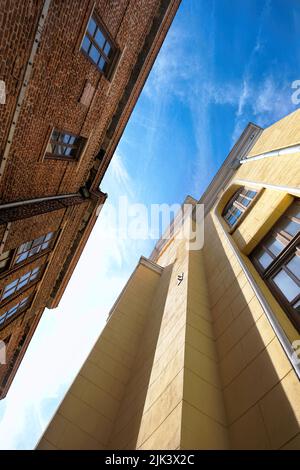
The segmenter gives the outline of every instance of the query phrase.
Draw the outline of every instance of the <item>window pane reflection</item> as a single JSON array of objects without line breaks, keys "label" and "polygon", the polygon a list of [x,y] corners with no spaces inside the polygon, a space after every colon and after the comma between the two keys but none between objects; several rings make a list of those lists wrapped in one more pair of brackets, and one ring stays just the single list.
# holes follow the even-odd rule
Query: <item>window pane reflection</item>
[{"label": "window pane reflection", "polygon": [[300,295],[300,288],[288,274],[283,270],[281,270],[273,279],[274,282],[283,294],[287,299],[287,300],[291,302],[299,293]]}]

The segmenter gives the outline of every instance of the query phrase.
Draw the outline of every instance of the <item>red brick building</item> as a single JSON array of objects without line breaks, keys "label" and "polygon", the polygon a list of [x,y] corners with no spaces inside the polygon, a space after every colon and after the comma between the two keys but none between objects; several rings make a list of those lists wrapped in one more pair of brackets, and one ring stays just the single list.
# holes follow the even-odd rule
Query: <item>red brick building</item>
[{"label": "red brick building", "polygon": [[93,227],[100,209],[106,198],[99,188],[103,177],[145,81],[181,0],[25,0],[19,3],[12,0],[0,0],[0,79],[5,83],[6,101],[0,107],[0,338],[6,345],[6,364],[0,364],[0,398],[5,396],[45,307],[52,308],[57,306]]}]

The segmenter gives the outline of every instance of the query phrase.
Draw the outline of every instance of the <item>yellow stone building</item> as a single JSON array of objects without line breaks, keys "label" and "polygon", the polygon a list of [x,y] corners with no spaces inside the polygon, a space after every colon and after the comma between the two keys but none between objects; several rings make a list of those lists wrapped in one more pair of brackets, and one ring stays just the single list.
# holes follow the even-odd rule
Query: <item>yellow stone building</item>
[{"label": "yellow stone building", "polygon": [[[300,449],[300,341],[300,236],[300,109],[264,130],[253,124],[248,125],[199,202],[205,209],[203,249],[187,249],[186,240],[176,237],[159,240],[149,260],[142,258],[112,309],[106,326],[39,443],[39,449]],[[175,218],[174,235],[180,225]]]}]

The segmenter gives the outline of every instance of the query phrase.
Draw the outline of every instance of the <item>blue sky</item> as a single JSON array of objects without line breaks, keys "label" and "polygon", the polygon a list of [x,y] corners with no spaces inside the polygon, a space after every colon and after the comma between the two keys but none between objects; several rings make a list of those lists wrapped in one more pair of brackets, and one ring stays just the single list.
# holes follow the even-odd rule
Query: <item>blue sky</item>
[{"label": "blue sky", "polygon": [[120,239],[112,223],[110,207],[118,207],[119,198],[124,195],[132,203],[181,203],[187,194],[199,197],[219,167],[237,138],[249,121],[265,127],[297,108],[291,101],[293,81],[300,79],[300,51],[298,46],[300,34],[300,2],[295,0],[183,0],[179,10],[130,120],[107,173],[100,188],[109,194],[109,201],[102,211],[59,307],[54,310],[46,310],[8,395],[0,404],[0,449],[32,449],[54,412],[102,329],[111,306],[142,254],[148,256],[155,241]]}]

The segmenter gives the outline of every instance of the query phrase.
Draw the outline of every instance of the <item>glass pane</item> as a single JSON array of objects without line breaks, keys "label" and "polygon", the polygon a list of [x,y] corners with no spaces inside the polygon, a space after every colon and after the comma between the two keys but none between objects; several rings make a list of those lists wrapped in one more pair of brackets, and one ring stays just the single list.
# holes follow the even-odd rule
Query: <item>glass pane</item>
[{"label": "glass pane", "polygon": [[282,226],[283,230],[284,230],[291,235],[294,236],[300,231],[300,224],[297,223],[293,221],[287,220],[285,220],[285,222]]},{"label": "glass pane", "polygon": [[273,259],[268,253],[262,250],[256,255],[256,258],[264,269],[265,269],[272,263]]},{"label": "glass pane", "polygon": [[36,269],[35,267],[32,271],[32,274],[34,274],[38,272],[39,272],[40,268],[38,266]]},{"label": "glass pane", "polygon": [[40,246],[36,246],[38,247],[34,247],[31,251],[30,249],[29,256],[32,256],[38,253],[39,253],[40,249]]},{"label": "glass pane", "polygon": [[45,236],[43,235],[39,237],[33,241],[32,247],[35,247],[41,244],[44,240]]},{"label": "glass pane", "polygon": [[46,152],[49,153],[54,153],[55,149],[55,144],[52,144],[50,141],[47,145]]},{"label": "glass pane", "polygon": [[108,56],[111,48],[110,44],[107,42],[106,43],[104,49],[105,54]]},{"label": "glass pane", "polygon": [[20,277],[20,281],[22,281],[26,279],[30,276],[30,271],[26,273]]},{"label": "glass pane", "polygon": [[5,291],[8,289],[10,289],[15,286],[16,286],[16,285],[18,281],[18,279],[15,280],[9,284],[5,287]]},{"label": "glass pane", "polygon": [[2,299],[4,299],[8,297],[14,293],[15,292],[15,288],[13,288],[13,289],[5,291],[3,294]]},{"label": "glass pane", "polygon": [[89,38],[86,36],[85,36],[81,46],[83,50],[84,50],[87,54],[91,43],[90,42]]},{"label": "glass pane", "polygon": [[23,253],[25,251],[29,250],[32,244],[32,241],[28,241],[30,242],[27,242],[21,245],[18,249],[18,253]]},{"label": "glass pane", "polygon": [[288,269],[300,280],[300,257],[296,255],[291,259],[287,265]]},{"label": "glass pane", "polygon": [[50,240],[52,238],[53,234],[53,232],[50,232],[46,235],[45,240],[45,241]]},{"label": "glass pane", "polygon": [[45,235],[44,235],[40,236],[41,237],[35,239],[34,241],[33,239],[32,248],[34,248],[36,246],[40,245],[45,239]]},{"label": "glass pane", "polygon": [[105,64],[105,59],[104,61],[103,57],[101,57],[99,62],[98,65],[99,67],[103,72]]},{"label": "glass pane", "polygon": [[51,149],[50,147],[49,152],[53,154],[57,154],[59,153],[58,146],[53,144],[51,144]]},{"label": "glass pane", "polygon": [[233,216],[231,216],[228,220],[228,221],[230,225],[234,225],[236,223],[237,219]]},{"label": "glass pane", "polygon": [[68,144],[71,136],[68,134],[63,134],[63,142],[67,144]]},{"label": "glass pane", "polygon": [[46,243],[44,243],[41,247],[42,250],[44,250],[48,248],[49,244],[47,241]]},{"label": "glass pane", "polygon": [[242,199],[242,204],[246,207],[249,205],[251,201],[249,199],[243,198]]},{"label": "glass pane", "polygon": [[18,256],[16,260],[16,263],[19,263],[25,260],[26,259],[27,259],[29,253],[27,252],[25,253],[24,253]]},{"label": "glass pane", "polygon": [[94,62],[96,64],[97,64],[99,59],[100,55],[98,51],[95,47],[96,46],[92,45],[90,51],[89,50],[89,55]]},{"label": "glass pane", "polygon": [[105,42],[105,38],[103,34],[102,33],[98,27],[95,37],[95,40],[98,45],[103,49],[104,44]]},{"label": "glass pane", "polygon": [[257,193],[255,192],[257,191],[248,190],[250,191],[247,191],[246,195],[250,198],[253,199]]},{"label": "glass pane", "polygon": [[58,130],[54,129],[51,136],[51,140],[56,140],[54,141],[58,140],[60,134]]},{"label": "glass pane", "polygon": [[278,240],[272,237],[264,244],[269,248],[269,249],[275,256],[279,255],[284,248],[284,245]]},{"label": "glass pane", "polygon": [[36,279],[38,275],[38,273],[36,273],[32,274],[32,276],[30,277],[30,281],[32,281]]},{"label": "glass pane", "polygon": [[26,285],[27,285],[29,279],[27,279],[19,283],[17,290],[19,290]]},{"label": "glass pane", "polygon": [[274,282],[287,299],[288,301],[292,301],[299,293],[300,295],[300,288],[290,277],[284,270],[281,270],[273,279]]},{"label": "glass pane", "polygon": [[67,147],[66,146],[64,155],[66,156],[70,156],[72,148],[71,150],[71,147]]},{"label": "glass pane", "polygon": [[12,315],[16,313],[17,309],[15,309],[13,310],[8,312],[7,314],[7,318],[11,317]]},{"label": "glass pane", "polygon": [[296,309],[300,314],[300,300],[299,300],[294,304],[293,308]]},{"label": "glass pane", "polygon": [[241,210],[237,208],[233,208],[233,209],[232,211],[236,218],[239,218],[241,216],[242,212]]},{"label": "glass pane", "polygon": [[55,151],[56,154],[59,155],[63,155],[65,147],[62,145],[57,145]]},{"label": "glass pane", "polygon": [[74,144],[76,137],[74,136],[70,136],[69,144]]},{"label": "glass pane", "polygon": [[88,29],[89,33],[93,36],[96,29],[96,24],[94,19],[92,18],[91,18],[88,25]]},{"label": "glass pane", "polygon": [[18,307],[19,304],[16,305],[12,307],[12,308],[8,310],[7,315],[8,316],[9,316],[17,311]]}]

